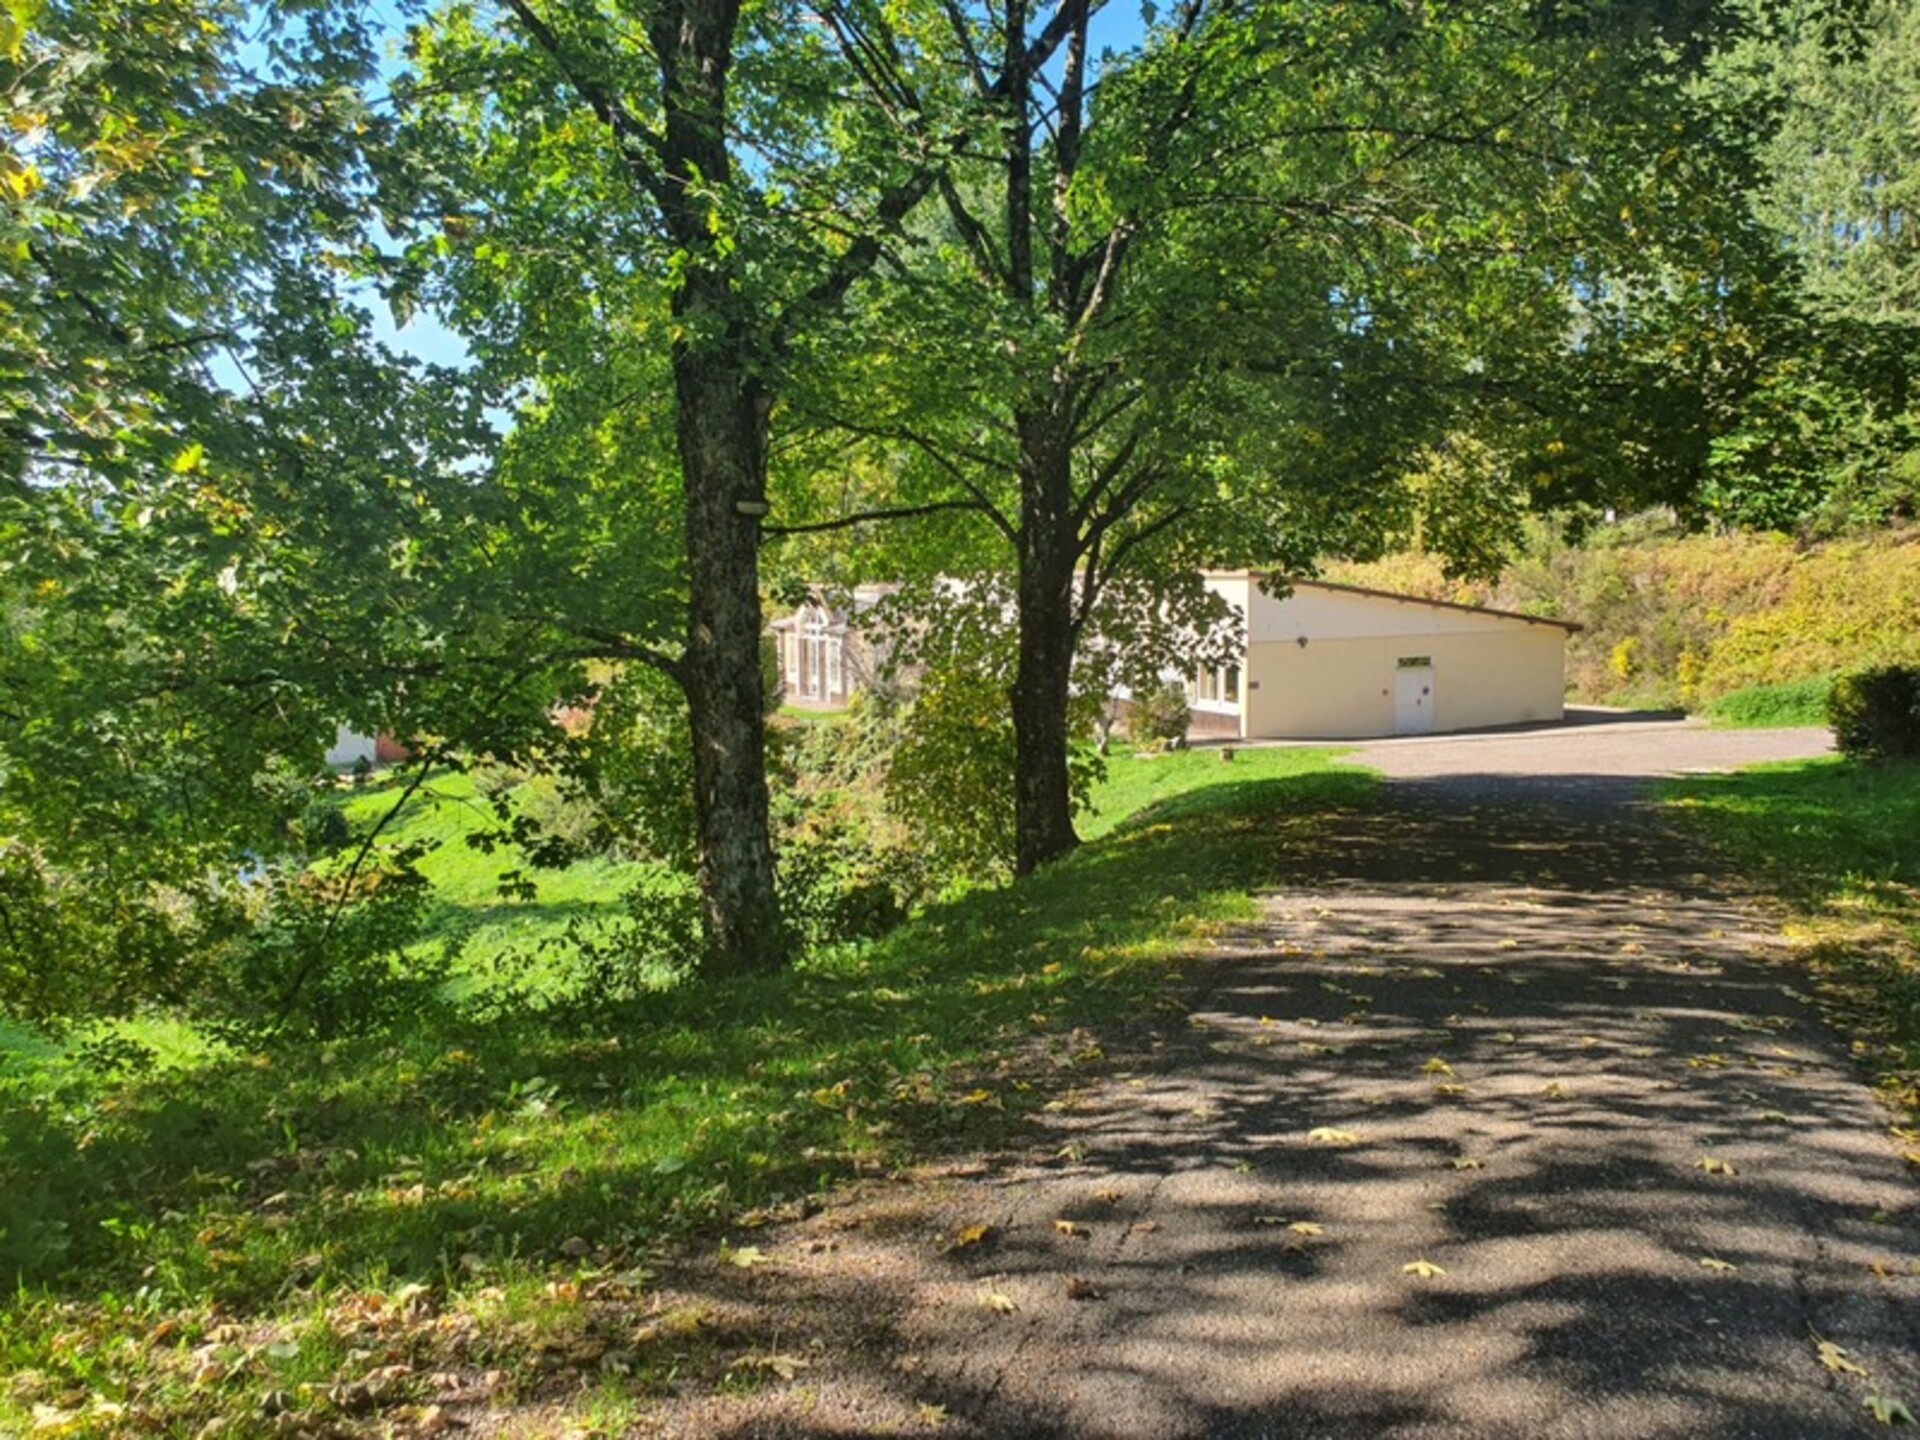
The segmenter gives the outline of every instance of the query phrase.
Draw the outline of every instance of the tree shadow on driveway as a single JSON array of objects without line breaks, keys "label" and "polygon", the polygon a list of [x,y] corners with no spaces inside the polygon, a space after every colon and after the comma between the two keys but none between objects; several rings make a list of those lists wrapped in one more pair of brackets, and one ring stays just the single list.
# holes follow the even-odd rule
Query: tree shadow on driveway
[{"label": "tree shadow on driveway", "polygon": [[751,1395],[671,1404],[656,1418],[678,1434],[828,1436],[923,1430],[979,1436],[1805,1437],[1878,1429],[1864,1403],[1880,1395],[1920,1408],[1920,1198],[1885,1137],[1887,1120],[1820,1019],[1769,926],[1733,881],[1659,824],[1636,782],[1565,775],[1531,785],[1505,777],[1400,782],[1298,861],[1257,922],[1226,936],[1160,1024],[1140,1034],[1107,1077],[1050,1105],[1026,1151],[878,1186],[766,1242],[766,1270],[709,1277],[721,1307],[780,1321],[809,1372]]}]

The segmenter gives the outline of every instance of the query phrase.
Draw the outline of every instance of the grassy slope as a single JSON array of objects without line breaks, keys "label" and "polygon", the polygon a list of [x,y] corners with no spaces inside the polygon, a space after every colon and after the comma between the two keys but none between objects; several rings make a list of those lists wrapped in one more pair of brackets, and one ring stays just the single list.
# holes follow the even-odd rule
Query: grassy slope
[{"label": "grassy slope", "polygon": [[1920,852],[1920,766],[1875,766],[1831,758],[1762,766],[1729,775],[1688,776],[1667,786],[1669,803],[1790,903],[1797,915],[1793,929],[1828,999],[1840,1008],[1846,1027],[1867,1038],[1861,1044],[1894,1099],[1910,1110],[1920,1110]]},{"label": "grassy slope", "polygon": [[[423,840],[436,843],[417,865],[432,886],[433,900],[425,921],[430,943],[453,942],[461,947],[460,971],[477,971],[506,949],[529,949],[542,940],[557,938],[571,919],[617,915],[620,892],[637,878],[643,867],[595,858],[562,869],[526,870],[538,890],[532,902],[507,901],[497,888],[501,875],[524,863],[511,845],[487,854],[468,845],[467,836],[496,828],[498,823],[466,774],[450,774],[429,781],[399,815],[380,831],[381,844],[402,844]],[[358,835],[380,821],[400,797],[397,788],[387,784],[356,793],[343,807]]]},{"label": "grassy slope", "polygon": [[[595,1324],[573,1287],[581,1275],[629,1275],[651,1253],[851,1176],[948,1148],[992,1142],[1098,1058],[1097,1027],[1139,1015],[1210,926],[1249,913],[1248,893],[1333,810],[1366,802],[1368,777],[1332,769],[1324,752],[1260,751],[1224,765],[1212,753],[1116,764],[1102,825],[1137,801],[1163,797],[1130,823],[1029,882],[939,906],[862,954],[726,987],[684,987],[592,1027],[421,1028],[412,1034],[272,1056],[234,1057],[133,1085],[0,1094],[1,1271],[21,1273],[22,1286],[0,1315],[0,1433],[47,1405],[105,1432],[190,1434],[212,1416],[255,1417],[268,1390],[285,1390],[294,1409],[324,1419],[349,1403],[338,1389],[393,1356],[419,1373],[464,1363],[506,1368],[513,1384],[533,1384],[541,1341]],[[367,1340],[367,1315],[398,1315],[397,1294],[443,1318]],[[448,891],[485,904],[455,868]]]}]

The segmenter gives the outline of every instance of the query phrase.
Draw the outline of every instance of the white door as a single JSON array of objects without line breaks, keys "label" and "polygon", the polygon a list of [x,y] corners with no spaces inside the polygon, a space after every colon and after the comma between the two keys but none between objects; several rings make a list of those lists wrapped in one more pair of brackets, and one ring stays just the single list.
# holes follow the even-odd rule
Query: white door
[{"label": "white door", "polygon": [[1431,733],[1433,726],[1433,705],[1434,669],[1430,663],[1409,665],[1403,662],[1396,670],[1394,720],[1394,732],[1399,735],[1415,735]]}]

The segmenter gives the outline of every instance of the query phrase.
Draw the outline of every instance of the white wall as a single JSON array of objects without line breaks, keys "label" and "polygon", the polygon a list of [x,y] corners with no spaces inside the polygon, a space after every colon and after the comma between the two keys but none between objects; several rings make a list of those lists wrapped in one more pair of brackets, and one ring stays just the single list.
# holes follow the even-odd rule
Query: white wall
[{"label": "white wall", "polygon": [[356,767],[363,759],[369,767],[376,763],[376,739],[372,736],[359,734],[343,724],[338,727],[335,744],[326,752],[325,761],[332,768],[349,769]]}]

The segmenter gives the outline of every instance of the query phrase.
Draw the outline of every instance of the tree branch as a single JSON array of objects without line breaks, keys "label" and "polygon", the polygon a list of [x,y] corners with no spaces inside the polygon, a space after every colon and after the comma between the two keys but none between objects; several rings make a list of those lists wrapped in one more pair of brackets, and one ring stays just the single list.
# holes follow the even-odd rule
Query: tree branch
[{"label": "tree branch", "polygon": [[613,136],[627,166],[642,190],[664,211],[670,207],[672,197],[661,167],[664,147],[661,138],[634,116],[612,90],[585,74],[568,58],[559,34],[533,10],[526,0],[505,0],[508,7],[519,20],[539,48],[546,53],[573,89],[582,97]]},{"label": "tree branch", "polygon": [[766,525],[761,527],[762,535],[787,536],[841,530],[872,521],[882,521],[913,518],[937,513],[958,511],[978,513],[986,512],[988,508],[977,499],[933,502],[912,506],[893,507],[864,511],[827,521],[790,525]]}]

